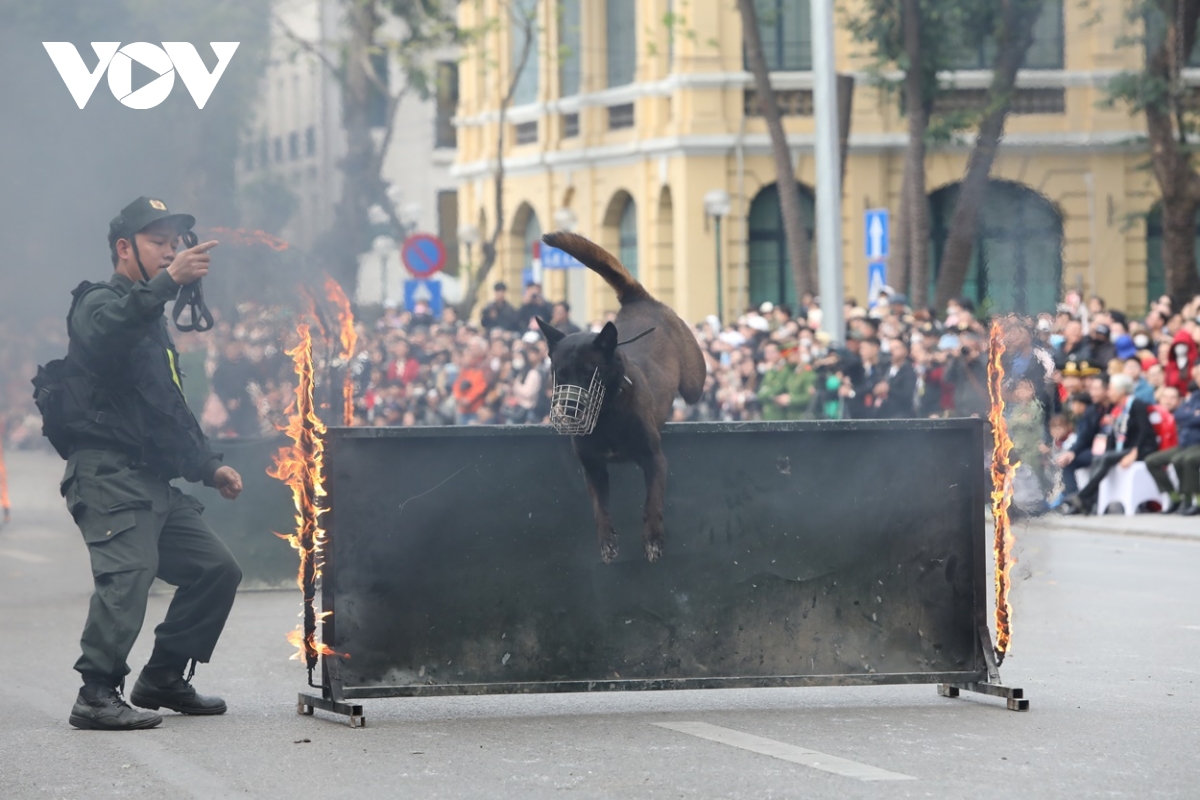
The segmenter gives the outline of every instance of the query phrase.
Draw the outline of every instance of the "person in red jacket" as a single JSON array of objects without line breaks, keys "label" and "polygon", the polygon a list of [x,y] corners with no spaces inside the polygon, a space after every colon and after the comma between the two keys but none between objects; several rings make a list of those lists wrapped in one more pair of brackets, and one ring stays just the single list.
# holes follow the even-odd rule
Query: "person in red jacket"
[{"label": "person in red jacket", "polygon": [[1153,404],[1148,407],[1151,423],[1159,442],[1159,451],[1177,447],[1179,443],[1178,427],[1173,413],[1180,403],[1180,393],[1172,386],[1164,386],[1161,392],[1160,402]]},{"label": "person in red jacket", "polygon": [[1197,363],[1198,357],[1197,333],[1200,329],[1200,323],[1193,319],[1187,321],[1174,337],[1164,367],[1167,385],[1176,387],[1181,395],[1187,392],[1190,373],[1192,366]]}]

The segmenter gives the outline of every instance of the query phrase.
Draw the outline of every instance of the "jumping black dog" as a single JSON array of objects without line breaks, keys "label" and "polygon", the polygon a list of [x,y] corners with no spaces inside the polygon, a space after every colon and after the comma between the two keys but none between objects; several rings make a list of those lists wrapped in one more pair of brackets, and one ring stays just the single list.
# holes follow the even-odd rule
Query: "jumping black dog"
[{"label": "jumping black dog", "polygon": [[609,489],[608,462],[633,461],[642,467],[646,483],[643,540],[646,556],[652,563],[662,555],[664,544],[663,512],[667,464],[661,448],[661,432],[678,392],[690,405],[701,399],[707,368],[700,347],[688,326],[667,306],[653,298],[614,256],[582,236],[561,231],[543,235],[544,243],[567,252],[603,278],[615,291],[621,306],[614,325],[611,321],[597,334],[583,332],[566,335],[539,318],[538,323],[548,343],[555,386],[550,419],[561,418],[567,404],[599,406],[592,432],[572,437],[574,449],[582,464],[592,503],[602,559],[609,564],[618,553],[617,539],[608,510]]}]

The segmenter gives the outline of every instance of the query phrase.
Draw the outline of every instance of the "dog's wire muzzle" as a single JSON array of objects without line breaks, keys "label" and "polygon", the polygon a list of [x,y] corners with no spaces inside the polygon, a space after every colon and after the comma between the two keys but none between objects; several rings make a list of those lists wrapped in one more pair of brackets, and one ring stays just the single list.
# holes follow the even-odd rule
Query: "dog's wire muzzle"
[{"label": "dog's wire muzzle", "polygon": [[560,384],[555,378],[551,399],[550,424],[560,434],[576,436],[584,436],[592,433],[596,425],[605,394],[605,389],[597,369],[593,373],[589,385],[585,388],[576,384]]}]

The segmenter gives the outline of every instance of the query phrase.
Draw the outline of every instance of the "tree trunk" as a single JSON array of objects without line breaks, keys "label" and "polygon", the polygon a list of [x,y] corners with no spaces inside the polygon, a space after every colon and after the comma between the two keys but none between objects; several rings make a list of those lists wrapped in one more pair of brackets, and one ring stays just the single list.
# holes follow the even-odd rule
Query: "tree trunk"
[{"label": "tree trunk", "polygon": [[[478,268],[471,271],[463,298],[456,308],[459,319],[466,320],[471,316],[478,299],[479,290],[485,284],[498,256],[497,246],[505,226],[504,199],[504,141],[507,122],[507,111],[512,102],[520,76],[536,43],[538,27],[535,19],[521,15],[525,29],[524,43],[516,65],[512,69],[507,88],[499,106],[496,148],[496,167],[493,175],[494,195],[494,225],[491,235],[481,243],[481,260]],[[518,15],[513,14],[507,4],[501,2],[501,13],[516,24]]]},{"label": "tree trunk", "polygon": [[909,203],[912,166],[911,150],[906,151],[903,174],[898,206],[892,220],[892,226],[895,232],[891,239],[888,258],[887,281],[893,288],[906,293],[910,292],[911,269],[909,237]]},{"label": "tree trunk", "polygon": [[849,74],[838,74],[836,83],[838,114],[839,148],[839,185],[843,198],[845,193],[845,173],[848,155],[848,142],[851,129],[855,80],[854,76]]},{"label": "tree trunk", "polygon": [[1200,200],[1193,195],[1168,203],[1164,195],[1162,205],[1162,216],[1163,232],[1162,253],[1166,275],[1167,289],[1177,309],[1189,303],[1195,295],[1200,295],[1200,276],[1197,272],[1196,248],[1196,219],[1200,206]]},{"label": "tree trunk", "polygon": [[747,60],[755,79],[756,95],[770,134],[777,178],[777,186],[788,253],[798,300],[805,292],[816,292],[816,283],[812,276],[810,244],[801,210],[800,193],[794,174],[791,155],[776,99],[772,89],[762,48],[754,0],[737,0],[742,20]]},{"label": "tree trunk", "polygon": [[989,184],[990,170],[998,150],[1015,87],[1017,72],[1032,42],[1032,28],[1040,11],[1041,0],[999,0],[1001,20],[997,26],[1000,32],[986,107],[959,191],[942,259],[934,304],[935,309],[944,309],[949,300],[960,294],[965,280],[978,228],[979,213]]},{"label": "tree trunk", "polygon": [[909,146],[905,174],[907,179],[904,203],[907,208],[905,219],[908,269],[903,291],[909,294],[911,306],[915,310],[928,304],[929,234],[930,224],[925,175],[926,135],[929,111],[923,79],[923,57],[919,0],[904,0],[904,43],[908,64],[905,80],[906,107],[909,120]]},{"label": "tree trunk", "polygon": [[[1162,104],[1149,103],[1145,108],[1154,174],[1160,187],[1163,231],[1162,253],[1168,292],[1178,308],[1200,292],[1200,282],[1195,253],[1196,217],[1200,204],[1200,180],[1185,145],[1180,144],[1176,121],[1181,115],[1173,97]],[[1184,0],[1178,10],[1179,16],[1169,21],[1166,35],[1161,45],[1147,57],[1147,71],[1174,88],[1178,87],[1182,63],[1176,54],[1190,52],[1195,43],[1196,22],[1200,12],[1200,0]]]}]

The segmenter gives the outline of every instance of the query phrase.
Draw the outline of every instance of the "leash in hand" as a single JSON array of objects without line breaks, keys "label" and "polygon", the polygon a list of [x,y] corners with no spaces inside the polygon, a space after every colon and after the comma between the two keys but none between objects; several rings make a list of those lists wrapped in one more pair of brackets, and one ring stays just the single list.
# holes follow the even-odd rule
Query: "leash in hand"
[{"label": "leash in hand", "polygon": [[[189,284],[182,286],[174,306],[172,315],[175,326],[180,332],[206,332],[214,326],[214,319],[204,300],[201,278]],[[194,231],[189,230],[182,233],[181,237],[184,247],[189,249],[197,245],[198,239]],[[185,307],[190,310],[190,319],[186,322],[181,319]]]}]

